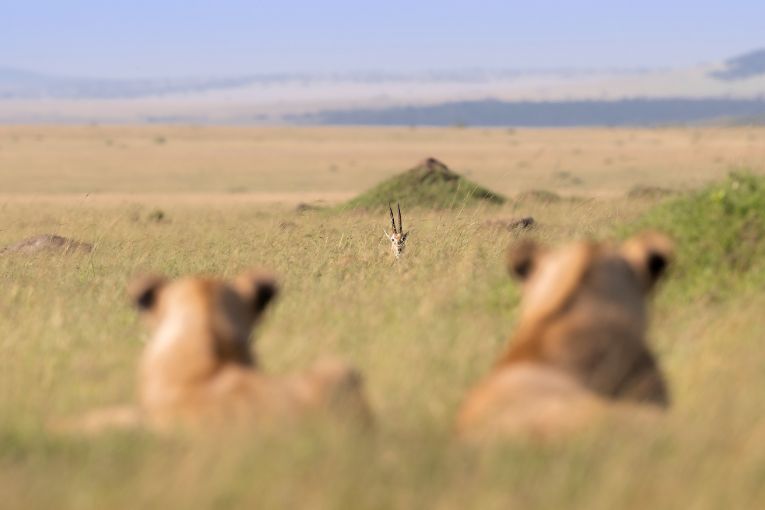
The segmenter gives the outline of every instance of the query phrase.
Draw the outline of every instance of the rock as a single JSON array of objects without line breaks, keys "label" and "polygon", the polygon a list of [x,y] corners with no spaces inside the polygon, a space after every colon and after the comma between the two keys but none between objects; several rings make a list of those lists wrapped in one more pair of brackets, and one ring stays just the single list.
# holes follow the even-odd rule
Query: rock
[{"label": "rock", "polygon": [[488,227],[499,228],[510,231],[517,230],[528,230],[534,228],[536,223],[533,217],[524,217],[507,220],[496,219],[487,221],[483,224]]},{"label": "rock", "polygon": [[300,203],[299,202],[295,208],[295,212],[301,213],[318,210],[321,208],[315,205],[303,202]]},{"label": "rock", "polygon": [[514,220],[508,223],[507,228],[510,230],[518,228],[523,229],[529,229],[535,227],[535,222],[534,218],[529,216],[530,217],[524,217]]},{"label": "rock", "polygon": [[445,164],[433,157],[428,157],[417,165],[414,169],[410,170],[416,173],[420,173],[420,181],[435,180],[449,181],[458,179],[459,175],[448,168]]}]

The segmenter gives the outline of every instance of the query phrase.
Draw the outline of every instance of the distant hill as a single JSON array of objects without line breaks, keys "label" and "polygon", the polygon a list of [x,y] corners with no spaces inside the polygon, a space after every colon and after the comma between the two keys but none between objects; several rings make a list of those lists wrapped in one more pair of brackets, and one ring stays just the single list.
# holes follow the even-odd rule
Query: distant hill
[{"label": "distant hill", "polygon": [[761,75],[765,74],[765,49],[759,49],[730,59],[725,62],[725,68],[721,70],[712,72],[711,75],[722,80],[739,80]]},{"label": "distant hill", "polygon": [[719,63],[680,68],[610,69],[456,69],[401,72],[376,71],[264,73],[258,71],[229,77],[153,78],[115,79],[62,76],[0,66],[0,123],[160,123],[258,125],[272,124],[529,126],[534,127],[603,126],[760,122],[765,112],[765,48]]},{"label": "distant hill", "polygon": [[356,209],[386,209],[389,203],[400,202],[404,208],[423,207],[441,209],[469,206],[483,203],[494,204],[503,204],[505,198],[468,180],[451,170],[443,163],[434,158],[427,158],[414,167],[383,182],[353,199],[341,207]]},{"label": "distant hill", "polygon": [[378,109],[335,110],[290,117],[293,122],[308,124],[352,125],[407,125],[440,126],[468,125],[481,126],[564,127],[573,126],[610,126],[688,124],[741,117],[754,118],[765,114],[765,99],[738,99],[716,98],[707,99],[660,98],[656,99],[631,99],[611,101],[586,100],[582,101],[530,101],[514,102],[494,100],[455,102],[428,106],[415,106]]},{"label": "distant hill", "polygon": [[[463,69],[440,71],[426,71],[411,73],[374,72],[316,73],[256,73],[220,78],[190,78],[110,79],[61,76],[19,69],[0,67],[0,99],[98,99],[133,98],[215,91],[226,91],[254,86],[259,87],[287,86],[314,87],[330,84],[378,85],[383,84],[405,85],[415,83],[440,84],[483,84],[503,80],[513,80],[526,76],[540,76],[553,79],[590,76],[594,71],[569,69],[538,71]],[[630,71],[614,70],[616,74]]]},{"label": "distant hill", "polygon": [[141,97],[188,92],[202,92],[208,90],[216,90],[242,86],[252,81],[252,77],[239,77],[219,79],[212,78],[186,79],[141,79],[129,80],[84,78],[55,76],[12,68],[0,68],[0,99],[31,99],[44,98],[71,99],[92,98],[97,99]]}]

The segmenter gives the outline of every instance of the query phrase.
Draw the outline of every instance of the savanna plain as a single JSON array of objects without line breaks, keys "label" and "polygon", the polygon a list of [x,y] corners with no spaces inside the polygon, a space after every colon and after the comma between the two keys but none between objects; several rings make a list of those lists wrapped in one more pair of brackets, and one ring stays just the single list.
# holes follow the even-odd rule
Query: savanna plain
[{"label": "savanna plain", "polygon": [[[685,508],[762,508],[765,504],[765,182],[765,128],[692,128],[547,130],[458,128],[245,128],[178,126],[0,127],[0,247],[37,234],[54,233],[94,244],[91,253],[1,254],[0,267],[0,508],[502,508]],[[506,246],[525,236],[553,245],[580,238],[619,239],[647,227],[665,230],[677,243],[678,258],[652,300],[650,340],[666,372],[672,396],[670,411],[653,426],[603,425],[559,442],[507,441],[478,447],[454,439],[453,419],[465,391],[486,372],[507,343],[516,321],[519,290],[503,267]],[[284,290],[253,338],[263,369],[274,374],[297,370],[327,353],[343,358],[360,368],[377,421],[373,433],[343,430],[316,423],[293,430],[250,435],[160,436],[138,430],[86,435],[56,433],[49,424],[100,406],[133,400],[136,365],[146,336],[124,289],[131,276],[146,270],[173,276],[202,273],[231,277],[251,267],[267,268],[277,276]],[[402,202],[404,226],[412,231],[402,260],[394,261],[382,232],[390,222],[383,207],[362,210],[339,207],[344,201],[432,155],[468,178],[508,198],[504,205],[462,205],[436,210]],[[499,221],[532,215],[536,223],[532,230],[506,230]]]}]

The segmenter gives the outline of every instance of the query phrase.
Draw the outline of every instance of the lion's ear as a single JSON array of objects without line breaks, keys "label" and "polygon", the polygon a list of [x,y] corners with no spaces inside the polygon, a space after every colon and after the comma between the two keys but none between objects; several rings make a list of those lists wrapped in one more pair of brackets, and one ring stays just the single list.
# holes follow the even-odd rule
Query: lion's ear
[{"label": "lion's ear", "polygon": [[158,291],[166,284],[166,278],[156,275],[141,275],[134,278],[129,284],[127,290],[131,300],[140,311],[146,311],[152,309],[156,303]]},{"label": "lion's ear", "polygon": [[508,249],[506,260],[508,272],[516,278],[522,281],[527,279],[535,269],[535,262],[542,249],[536,242],[529,240],[523,242],[513,245]]},{"label": "lion's ear", "polygon": [[278,295],[279,290],[279,286],[275,278],[269,274],[257,271],[252,271],[239,276],[234,283],[237,289],[244,299],[250,303],[253,311],[257,314],[262,313],[273,299]]},{"label": "lion's ear", "polygon": [[647,231],[632,237],[623,244],[621,252],[644,283],[646,290],[651,289],[654,285],[665,273],[667,268],[674,258],[674,244],[666,235],[653,231]]}]

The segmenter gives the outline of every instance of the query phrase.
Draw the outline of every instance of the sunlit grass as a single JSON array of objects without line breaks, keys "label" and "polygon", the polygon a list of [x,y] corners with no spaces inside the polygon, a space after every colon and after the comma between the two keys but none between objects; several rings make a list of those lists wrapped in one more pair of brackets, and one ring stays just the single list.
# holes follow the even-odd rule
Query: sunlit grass
[{"label": "sunlit grass", "polygon": [[[720,302],[690,299],[670,280],[660,292],[673,297],[659,299],[651,332],[673,389],[673,411],[655,429],[608,428],[557,445],[507,444],[481,451],[454,443],[451,434],[453,415],[466,389],[491,365],[513,328],[518,291],[501,266],[504,249],[517,235],[530,235],[550,244],[585,236],[606,237],[640,218],[655,202],[606,200],[539,202],[530,199],[522,204],[441,212],[412,209],[406,216],[413,231],[405,258],[394,264],[381,231],[388,218],[366,213],[293,212],[236,205],[163,207],[164,221],[151,221],[131,205],[83,206],[16,204],[4,210],[3,245],[34,233],[51,231],[96,243],[92,255],[2,256],[0,269],[4,290],[0,297],[0,491],[7,507],[72,508],[168,507],[343,508],[536,508],[752,507],[763,495],[765,464],[765,400],[757,389],[765,386],[765,352],[761,340],[765,296],[758,290]],[[46,430],[48,422],[101,405],[129,401],[134,394],[134,369],[145,336],[124,294],[124,284],[134,272],[149,268],[172,276],[197,272],[232,276],[253,265],[269,268],[279,276],[285,290],[255,339],[264,367],[272,373],[298,369],[324,353],[342,356],[362,369],[378,420],[375,434],[365,436],[312,427],[288,434],[193,440],[136,433],[107,434],[94,438],[61,437]],[[521,215],[534,215],[539,227],[528,233],[511,233],[483,226],[484,220]]]},{"label": "sunlit grass", "polygon": [[[728,182],[695,195],[661,197],[663,188],[684,192],[724,176],[735,162],[761,173],[765,154],[757,129],[554,130],[384,129],[133,128],[96,126],[75,128],[0,127],[0,235],[0,247],[35,234],[56,233],[95,244],[92,254],[0,256],[0,506],[11,508],[352,508],[583,508],[756,508],[765,497],[765,350],[761,333],[765,328],[762,253],[762,193]],[[509,443],[482,450],[455,443],[451,433],[454,415],[466,389],[486,372],[514,329],[519,292],[503,268],[503,251],[517,236],[532,237],[550,245],[584,237],[621,237],[643,225],[668,230],[678,241],[679,259],[653,302],[650,337],[669,378],[673,409],[657,427],[606,426],[558,444]],[[140,431],[83,438],[51,433],[49,423],[93,408],[133,400],[136,364],[146,335],[125,295],[125,284],[135,273],[152,269],[172,277],[196,272],[232,276],[255,265],[275,272],[284,290],[254,339],[264,370],[275,373],[297,370],[324,354],[341,356],[361,369],[377,420],[375,433],[367,436],[311,424],[290,433],[195,439],[157,436]],[[352,195],[411,166],[428,155],[440,158],[456,171],[511,199],[502,206],[457,207],[435,212],[403,203],[405,227],[412,230],[404,258],[395,264],[382,233],[389,221],[385,213],[315,209],[299,212],[293,206],[317,193]],[[537,228],[507,233],[490,222],[532,215]],[[263,206],[259,193],[284,205]],[[626,200],[624,195],[637,186],[643,191]]]}]

